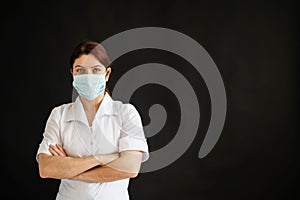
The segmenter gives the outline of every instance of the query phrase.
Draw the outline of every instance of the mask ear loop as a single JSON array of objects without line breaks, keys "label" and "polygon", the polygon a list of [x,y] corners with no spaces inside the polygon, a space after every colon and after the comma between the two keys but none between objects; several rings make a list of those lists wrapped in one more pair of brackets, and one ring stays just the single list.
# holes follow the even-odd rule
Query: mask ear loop
[{"label": "mask ear loop", "polygon": [[[106,83],[105,92],[108,93],[111,97],[111,93],[108,87],[107,88],[107,84]],[[105,75],[106,77],[107,69],[112,67],[112,64],[109,64],[109,65],[105,67],[106,73],[105,71]]]}]

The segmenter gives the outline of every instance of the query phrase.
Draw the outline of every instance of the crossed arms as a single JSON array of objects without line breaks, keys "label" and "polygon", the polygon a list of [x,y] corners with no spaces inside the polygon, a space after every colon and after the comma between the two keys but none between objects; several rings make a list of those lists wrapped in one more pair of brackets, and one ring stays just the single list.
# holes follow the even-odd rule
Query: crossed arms
[{"label": "crossed arms", "polygon": [[50,145],[49,150],[52,155],[42,153],[38,155],[38,161],[39,171],[41,178],[69,179],[82,181],[89,182],[109,182],[128,178],[132,178],[136,177],[140,168],[142,157],[142,152],[133,150],[128,151],[124,151],[120,153],[82,157],[73,157],[66,155],[64,149],[59,145]]}]

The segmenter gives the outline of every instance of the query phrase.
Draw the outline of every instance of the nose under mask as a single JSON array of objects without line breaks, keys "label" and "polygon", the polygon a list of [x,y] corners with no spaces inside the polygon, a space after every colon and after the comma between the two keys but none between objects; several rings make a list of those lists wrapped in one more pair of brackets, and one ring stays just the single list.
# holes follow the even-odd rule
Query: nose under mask
[{"label": "nose under mask", "polygon": [[99,95],[104,92],[106,85],[105,74],[100,74],[102,75],[96,74],[84,74],[82,75],[77,75],[73,76],[73,82],[72,84],[80,96],[82,96],[87,99],[92,100],[96,98]]}]

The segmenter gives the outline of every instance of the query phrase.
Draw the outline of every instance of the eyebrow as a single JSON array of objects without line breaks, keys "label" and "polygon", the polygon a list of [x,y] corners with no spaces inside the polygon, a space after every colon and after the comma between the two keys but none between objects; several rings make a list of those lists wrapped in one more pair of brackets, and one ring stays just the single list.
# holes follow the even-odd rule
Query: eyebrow
[{"label": "eyebrow", "polygon": [[[79,65],[77,65],[73,68],[86,68],[86,67]],[[100,65],[96,65],[89,68],[102,67],[101,65]]]}]

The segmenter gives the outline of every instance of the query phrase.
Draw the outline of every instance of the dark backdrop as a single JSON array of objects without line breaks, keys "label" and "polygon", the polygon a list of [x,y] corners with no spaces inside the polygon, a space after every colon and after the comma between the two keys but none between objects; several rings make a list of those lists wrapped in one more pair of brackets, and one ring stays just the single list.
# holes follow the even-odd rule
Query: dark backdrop
[{"label": "dark backdrop", "polygon": [[[59,181],[39,178],[35,156],[49,112],[54,106],[71,101],[72,92],[71,77],[68,72],[68,61],[71,49],[83,39],[94,39],[100,42],[113,35],[129,29],[147,26],[164,27],[179,31],[191,37],[204,47],[214,60],[223,78],[227,94],[228,106],[227,117],[222,134],[217,144],[210,154],[201,160],[197,156],[208,124],[210,115],[209,98],[205,84],[200,77],[194,76],[194,72],[188,64],[177,56],[158,50],[146,50],[129,53],[116,60],[109,86],[112,90],[115,83],[122,73],[137,65],[153,61],[167,64],[176,68],[180,63],[187,67],[182,73],[186,75],[197,92],[201,108],[201,116],[200,129],[194,142],[181,158],[166,168],[153,172],[140,175],[131,181],[129,189],[133,200],[172,199],[205,199],[209,200],[222,199],[295,199],[299,194],[299,151],[298,113],[298,96],[299,34],[296,1],[287,0],[282,1],[174,1],[78,1],[42,3],[22,3],[10,2],[6,5],[2,5],[1,22],[2,46],[1,67],[2,127],[1,161],[3,192],[13,199],[21,198],[32,199],[54,199]],[[170,107],[174,106],[174,113],[168,113],[168,119],[177,114],[176,103],[168,89],[157,85],[141,87],[130,99],[141,111],[143,122],[147,124],[147,113],[143,108],[142,103],[160,102]],[[149,145],[152,150],[160,148],[169,142],[175,134],[171,123],[157,135],[149,140]]]}]

